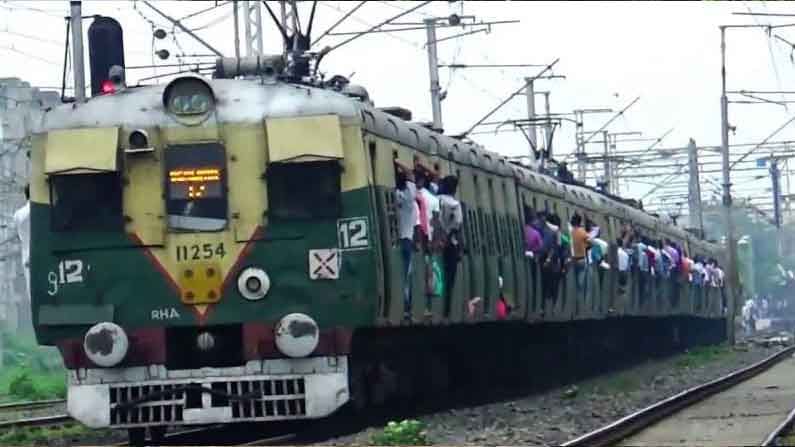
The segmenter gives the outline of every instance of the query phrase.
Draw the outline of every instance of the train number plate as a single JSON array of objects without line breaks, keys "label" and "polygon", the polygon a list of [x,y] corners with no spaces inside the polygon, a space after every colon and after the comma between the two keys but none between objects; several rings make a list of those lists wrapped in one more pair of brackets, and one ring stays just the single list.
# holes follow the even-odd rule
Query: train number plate
[{"label": "train number plate", "polygon": [[356,250],[369,248],[369,236],[368,219],[365,217],[356,217],[354,218],[347,218],[338,220],[337,225],[338,245],[340,250]]},{"label": "train number plate", "polygon": [[176,247],[176,258],[178,262],[187,261],[196,261],[223,258],[226,254],[225,248],[223,243],[205,243],[203,244],[177,245]]}]

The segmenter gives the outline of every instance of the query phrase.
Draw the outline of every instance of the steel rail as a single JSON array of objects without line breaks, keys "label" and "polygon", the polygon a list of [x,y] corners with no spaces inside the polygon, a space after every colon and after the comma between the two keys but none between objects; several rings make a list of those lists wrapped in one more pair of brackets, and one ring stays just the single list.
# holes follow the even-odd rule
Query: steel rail
[{"label": "steel rail", "polygon": [[60,415],[31,418],[6,421],[0,421],[0,430],[5,429],[25,427],[60,425],[74,420],[68,415],[62,414]]},{"label": "steel rail", "polygon": [[[598,447],[614,445],[626,438],[681,410],[751,378],[765,371],[784,359],[795,351],[795,345],[784,349],[754,364],[704,384],[693,387],[664,400],[658,402],[600,428],[562,444],[565,447],[577,447],[581,446]],[[787,419],[793,416],[792,412]]]},{"label": "steel rail", "polygon": [[13,411],[30,409],[34,409],[46,406],[51,406],[64,403],[67,401],[64,399],[53,399],[51,400],[27,401],[13,402],[2,404],[0,404],[0,412],[7,411]]},{"label": "steel rail", "polygon": [[776,440],[784,434],[792,426],[795,421],[795,409],[793,409],[788,415],[786,419],[773,430],[763,442],[761,445],[763,447],[767,447],[776,445]]},{"label": "steel rail", "polygon": [[248,442],[238,445],[243,446],[254,446],[277,445],[283,445],[284,442],[297,437],[297,433],[287,433],[289,434],[279,435],[260,439],[253,441]]}]

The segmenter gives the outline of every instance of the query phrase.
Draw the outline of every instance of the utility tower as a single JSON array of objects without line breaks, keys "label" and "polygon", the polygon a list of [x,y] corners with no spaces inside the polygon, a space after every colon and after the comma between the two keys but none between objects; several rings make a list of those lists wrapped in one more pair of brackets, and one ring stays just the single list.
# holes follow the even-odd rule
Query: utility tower
[{"label": "utility tower", "polygon": [[298,36],[297,32],[300,31],[300,27],[299,16],[297,8],[297,0],[280,0],[281,25],[287,36],[293,36],[292,41],[292,48],[288,48],[289,42],[285,41],[284,44],[284,53],[285,55],[297,49],[298,41]]},{"label": "utility tower", "polygon": [[258,1],[242,1],[245,38],[245,47],[247,56],[263,56],[262,20],[261,3]]}]

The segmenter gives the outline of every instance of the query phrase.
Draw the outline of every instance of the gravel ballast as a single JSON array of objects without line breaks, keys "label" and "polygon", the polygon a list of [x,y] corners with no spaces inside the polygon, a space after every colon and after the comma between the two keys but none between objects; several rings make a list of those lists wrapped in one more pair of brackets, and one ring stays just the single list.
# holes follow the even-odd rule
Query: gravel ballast
[{"label": "gravel ballast", "polygon": [[[781,348],[742,342],[733,347],[698,348],[672,357],[650,360],[634,367],[526,397],[467,408],[454,409],[418,417],[426,426],[428,439],[435,444],[448,445],[557,445],[584,434],[686,389],[709,381],[765,358]],[[322,445],[369,445],[372,434],[381,429],[373,427],[353,435],[325,441]]]}]

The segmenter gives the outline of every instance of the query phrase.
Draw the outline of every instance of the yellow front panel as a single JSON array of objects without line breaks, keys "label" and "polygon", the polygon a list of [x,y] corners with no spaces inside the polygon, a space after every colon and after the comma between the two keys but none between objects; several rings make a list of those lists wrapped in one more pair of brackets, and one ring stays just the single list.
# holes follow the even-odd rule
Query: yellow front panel
[{"label": "yellow front panel", "polygon": [[143,245],[152,246],[159,246],[165,243],[166,224],[165,219],[165,210],[161,163],[163,150],[159,142],[159,133],[154,129],[148,131],[150,138],[150,142],[155,149],[155,153],[128,155],[125,162],[125,182],[123,192],[123,205],[124,213],[127,218],[125,231],[136,235],[141,241]]},{"label": "yellow front panel", "polygon": [[324,116],[282,118],[268,119],[266,123],[270,162],[305,161],[307,157],[314,160],[321,159],[342,159],[344,155],[342,133],[339,117],[335,115],[322,115]]},{"label": "yellow front panel", "polygon": [[344,152],[343,169],[341,180],[341,190],[345,192],[365,187],[368,183],[370,169],[368,165],[368,161],[363,144],[361,128],[352,126],[342,128],[342,133],[344,145]]},{"label": "yellow front panel", "polygon": [[265,131],[263,125],[225,125],[223,131],[223,135],[227,152],[229,188],[229,207],[230,225],[234,232],[235,241],[246,241],[250,239],[258,226],[263,223],[263,213],[267,207],[267,197],[264,182],[261,176],[265,169],[266,161]]},{"label": "yellow front panel", "polygon": [[30,198],[32,202],[40,204],[49,204],[50,200],[49,189],[46,177],[43,173],[45,161],[45,151],[48,138],[47,134],[36,134],[32,136],[30,157],[31,163],[30,194]]},{"label": "yellow front panel", "polygon": [[108,171],[112,172],[118,170],[118,143],[119,129],[113,128],[76,129],[51,131],[47,139],[44,172],[48,174],[89,172],[96,171]]}]

